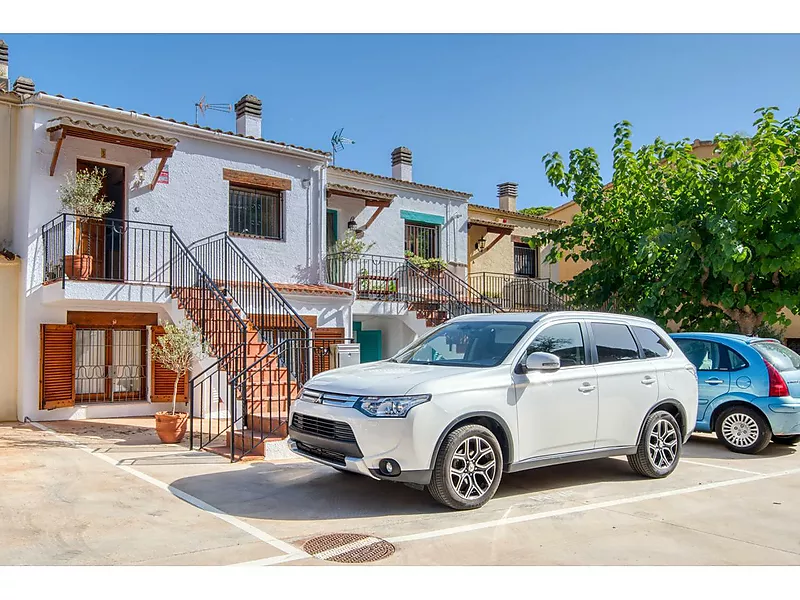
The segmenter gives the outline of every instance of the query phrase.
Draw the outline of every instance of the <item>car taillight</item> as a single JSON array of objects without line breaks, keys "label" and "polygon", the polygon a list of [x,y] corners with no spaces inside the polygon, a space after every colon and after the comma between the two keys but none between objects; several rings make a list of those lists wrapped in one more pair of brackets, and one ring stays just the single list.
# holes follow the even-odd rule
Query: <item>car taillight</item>
[{"label": "car taillight", "polygon": [[776,369],[768,361],[764,360],[768,372],[769,380],[769,397],[776,397],[789,396],[789,392],[788,387],[784,379]]}]

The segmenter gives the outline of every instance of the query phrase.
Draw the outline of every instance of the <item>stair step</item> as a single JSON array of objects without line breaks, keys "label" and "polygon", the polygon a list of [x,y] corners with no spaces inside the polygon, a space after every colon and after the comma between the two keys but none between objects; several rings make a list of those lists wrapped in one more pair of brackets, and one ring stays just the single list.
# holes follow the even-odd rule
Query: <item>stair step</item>
[{"label": "stair step", "polygon": [[[288,434],[288,430],[285,423],[277,432],[266,436],[259,431],[248,429],[233,432],[233,438],[234,446],[238,454],[239,453],[249,452],[247,454],[264,457],[265,453],[265,445],[271,441],[278,441],[284,439]],[[230,449],[231,437],[231,432],[226,433],[226,447]],[[229,457],[229,450],[227,452]]]}]

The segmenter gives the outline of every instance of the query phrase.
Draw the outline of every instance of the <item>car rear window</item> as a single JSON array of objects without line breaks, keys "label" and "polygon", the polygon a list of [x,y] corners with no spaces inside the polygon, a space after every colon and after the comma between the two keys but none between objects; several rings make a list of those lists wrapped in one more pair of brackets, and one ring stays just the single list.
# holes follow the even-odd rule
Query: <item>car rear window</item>
[{"label": "car rear window", "polygon": [[653,330],[647,327],[633,326],[633,329],[641,345],[644,352],[645,358],[655,358],[667,356],[670,352],[670,346]]},{"label": "car rear window", "polygon": [[800,369],[800,355],[789,348],[775,341],[761,341],[750,344],[756,351],[776,369],[781,372]]}]

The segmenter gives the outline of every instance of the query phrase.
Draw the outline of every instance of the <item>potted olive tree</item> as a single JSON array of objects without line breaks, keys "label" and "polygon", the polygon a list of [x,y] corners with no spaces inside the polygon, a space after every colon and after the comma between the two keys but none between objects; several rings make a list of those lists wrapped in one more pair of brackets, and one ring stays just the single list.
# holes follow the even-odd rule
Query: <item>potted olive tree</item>
[{"label": "potted olive tree", "polygon": [[155,417],[157,434],[163,443],[179,443],[185,436],[189,413],[176,413],[176,407],[178,386],[181,379],[190,370],[194,358],[200,358],[205,352],[200,330],[188,320],[179,325],[168,323],[164,324],[164,334],[158,337],[157,343],[152,346],[152,359],[163,367],[175,373],[175,380],[173,389],[172,408],[171,412],[164,411],[156,412]]},{"label": "potted olive tree", "polygon": [[330,276],[331,282],[342,287],[346,287],[352,289],[355,278],[355,273],[350,273],[351,269],[348,267],[373,247],[375,243],[368,243],[358,238],[354,231],[347,231],[345,235],[334,243],[330,252],[334,259],[330,266],[331,270]]},{"label": "potted olive tree", "polygon": [[76,254],[64,256],[64,267],[66,275],[71,279],[87,280],[91,276],[94,262],[93,249],[96,253],[102,248],[103,224],[100,219],[112,211],[114,204],[100,193],[105,175],[105,170],[95,167],[91,170],[66,173],[66,183],[58,187],[63,212],[76,214],[74,247]]}]

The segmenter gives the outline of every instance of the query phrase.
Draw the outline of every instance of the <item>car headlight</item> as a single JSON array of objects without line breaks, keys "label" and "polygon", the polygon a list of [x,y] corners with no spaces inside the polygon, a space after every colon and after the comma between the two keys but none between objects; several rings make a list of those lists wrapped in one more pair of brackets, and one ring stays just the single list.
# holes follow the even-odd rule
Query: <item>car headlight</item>
[{"label": "car headlight", "polygon": [[366,415],[373,417],[405,417],[408,413],[410,409],[419,404],[429,401],[431,397],[430,395],[415,395],[413,396],[373,397],[365,397],[360,399],[356,404],[356,408]]}]

